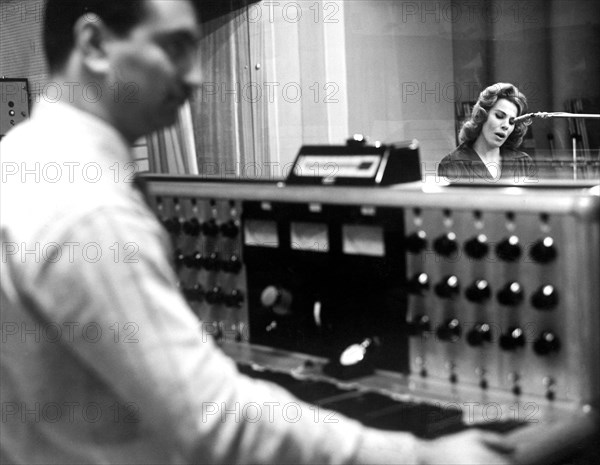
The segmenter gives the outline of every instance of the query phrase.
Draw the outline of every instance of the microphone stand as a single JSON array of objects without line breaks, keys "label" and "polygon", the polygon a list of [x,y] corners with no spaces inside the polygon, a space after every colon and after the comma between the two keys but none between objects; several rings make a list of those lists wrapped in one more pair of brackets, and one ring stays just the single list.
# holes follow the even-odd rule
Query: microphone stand
[{"label": "microphone stand", "polygon": [[[554,118],[570,118],[593,119],[600,119],[600,114],[582,114],[563,112],[534,112],[536,113],[531,113],[520,116],[514,119],[514,123],[525,121],[525,124],[531,124],[533,118],[539,118],[543,119]],[[572,137],[573,177],[575,181],[577,178],[577,160],[576,149],[577,137],[576,132],[573,132]]]}]

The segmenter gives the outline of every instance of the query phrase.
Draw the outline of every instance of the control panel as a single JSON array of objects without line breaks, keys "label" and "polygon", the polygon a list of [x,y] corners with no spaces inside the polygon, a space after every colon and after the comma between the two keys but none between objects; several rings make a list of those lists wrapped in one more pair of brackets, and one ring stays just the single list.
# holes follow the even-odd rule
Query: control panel
[{"label": "control panel", "polygon": [[[181,290],[208,333],[212,334],[245,374],[279,383],[302,399],[337,411],[377,428],[409,431],[428,439],[475,425],[509,433],[507,441],[517,443],[517,459],[535,463],[561,462],[569,451],[569,464],[596,463],[599,450],[581,446],[598,432],[597,405],[600,392],[600,316],[597,305],[600,300],[600,198],[597,186],[472,187],[417,183],[385,188],[316,186],[206,181],[195,177],[144,176],[150,205],[171,236]],[[571,456],[574,450],[586,450],[579,458]]]},{"label": "control panel", "polygon": [[[455,384],[465,383],[478,386],[483,390],[496,389],[518,396],[544,397],[550,401],[557,399],[573,401],[592,397],[591,386],[597,386],[590,376],[595,376],[591,352],[597,321],[591,300],[596,293],[593,277],[598,268],[587,256],[596,246],[592,239],[597,233],[597,224],[583,222],[579,215],[549,211],[520,211],[517,196],[514,207],[501,212],[482,209],[430,208],[413,207],[406,210],[407,284],[410,297],[408,320],[411,326],[410,351],[411,372],[423,378],[431,376]],[[588,229],[587,237],[580,229]],[[470,195],[479,195],[476,189]]]},{"label": "control panel", "polygon": [[599,198],[586,188],[480,188],[424,186],[419,183],[390,188],[309,187],[204,182],[195,178],[147,177],[152,206],[172,237],[181,289],[208,332],[223,340],[315,355],[342,366],[335,374],[352,376],[352,370],[342,371],[345,349],[354,346],[365,348],[360,358],[366,367],[359,374],[382,370],[404,375],[413,389],[455,396],[492,396],[520,400],[534,399],[540,405],[580,405],[593,401],[600,391],[598,359],[600,323],[596,306],[599,299]]},{"label": "control panel", "polygon": [[28,84],[27,79],[16,79],[0,78],[0,138],[6,135],[7,132],[15,126],[29,117],[29,107]]},{"label": "control panel", "polygon": [[179,277],[179,285],[191,308],[202,322],[204,331],[219,340],[236,341],[248,340],[248,316],[246,272],[242,257],[241,236],[241,200],[209,199],[181,196],[160,195],[153,198],[153,206],[158,217],[172,238],[174,254],[173,260]]}]

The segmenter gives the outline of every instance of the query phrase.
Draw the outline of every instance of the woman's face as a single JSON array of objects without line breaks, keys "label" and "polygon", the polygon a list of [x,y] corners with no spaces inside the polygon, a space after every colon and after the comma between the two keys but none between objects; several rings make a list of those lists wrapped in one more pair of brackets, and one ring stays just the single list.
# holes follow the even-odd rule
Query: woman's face
[{"label": "woman's face", "polygon": [[499,99],[489,112],[488,117],[482,128],[479,138],[483,138],[488,145],[493,148],[502,146],[506,140],[514,130],[514,120],[518,115],[518,109],[516,105],[510,101],[505,99]]}]

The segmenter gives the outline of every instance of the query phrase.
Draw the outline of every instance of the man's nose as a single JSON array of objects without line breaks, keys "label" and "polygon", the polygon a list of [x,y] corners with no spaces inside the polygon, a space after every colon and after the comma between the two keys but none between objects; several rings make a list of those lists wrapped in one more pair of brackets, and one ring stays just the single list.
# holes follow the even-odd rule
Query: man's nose
[{"label": "man's nose", "polygon": [[199,58],[194,58],[192,62],[188,69],[184,72],[183,79],[184,83],[190,88],[195,89],[199,87],[202,83],[202,71],[200,62]]}]

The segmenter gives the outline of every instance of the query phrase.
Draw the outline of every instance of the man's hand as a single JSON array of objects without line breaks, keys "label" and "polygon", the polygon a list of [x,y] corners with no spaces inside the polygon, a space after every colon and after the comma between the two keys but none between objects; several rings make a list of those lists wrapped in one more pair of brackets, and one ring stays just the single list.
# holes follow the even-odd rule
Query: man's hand
[{"label": "man's hand", "polygon": [[419,441],[417,449],[417,456],[421,465],[467,465],[510,464],[514,463],[512,456],[514,449],[512,445],[507,444],[502,436],[497,434],[478,430],[473,430],[429,441]]}]

